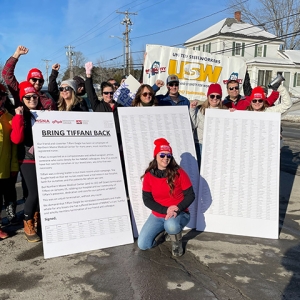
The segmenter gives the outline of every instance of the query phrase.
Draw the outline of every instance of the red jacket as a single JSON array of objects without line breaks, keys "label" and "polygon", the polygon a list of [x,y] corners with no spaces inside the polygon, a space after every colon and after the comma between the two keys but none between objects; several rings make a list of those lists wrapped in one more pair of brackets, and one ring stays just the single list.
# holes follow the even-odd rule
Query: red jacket
[{"label": "red jacket", "polygon": [[[16,107],[20,106],[19,91],[19,83],[16,78],[14,74],[15,67],[17,63],[18,59],[14,58],[15,57],[10,57],[6,62],[3,68],[2,72],[2,76],[9,89],[9,90],[13,97],[15,101],[15,107]],[[57,108],[55,102],[44,93],[42,92],[38,92],[38,93],[42,107],[45,110],[57,110]]]}]

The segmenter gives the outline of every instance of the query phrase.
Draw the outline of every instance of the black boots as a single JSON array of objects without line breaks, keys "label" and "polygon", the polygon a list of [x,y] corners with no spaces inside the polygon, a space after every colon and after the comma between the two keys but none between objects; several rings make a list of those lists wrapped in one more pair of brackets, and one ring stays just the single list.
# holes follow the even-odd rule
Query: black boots
[{"label": "black boots", "polygon": [[10,224],[14,225],[18,224],[18,220],[16,214],[16,207],[14,203],[10,203],[10,204],[6,206],[6,210],[7,218]]},{"label": "black boots", "polygon": [[170,238],[170,239],[172,242],[172,255],[178,257],[179,257],[183,255],[182,238],[182,232],[179,233],[174,235],[169,234]]}]

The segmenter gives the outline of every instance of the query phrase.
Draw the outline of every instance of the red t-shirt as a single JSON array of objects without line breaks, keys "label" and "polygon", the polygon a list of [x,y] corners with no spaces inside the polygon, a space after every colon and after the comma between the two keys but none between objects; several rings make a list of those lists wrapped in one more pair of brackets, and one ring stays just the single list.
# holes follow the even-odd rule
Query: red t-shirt
[{"label": "red t-shirt", "polygon": [[[149,172],[145,174],[143,182],[143,191],[147,192],[151,192],[154,200],[163,206],[168,207],[172,205],[178,205],[184,198],[183,191],[186,190],[192,186],[190,179],[185,171],[181,167],[178,171],[179,175],[175,180],[175,186],[172,195],[170,195],[170,188],[167,182],[167,178],[160,178],[156,177]],[[165,217],[165,214],[161,214],[152,210],[153,214],[158,217]]]}]

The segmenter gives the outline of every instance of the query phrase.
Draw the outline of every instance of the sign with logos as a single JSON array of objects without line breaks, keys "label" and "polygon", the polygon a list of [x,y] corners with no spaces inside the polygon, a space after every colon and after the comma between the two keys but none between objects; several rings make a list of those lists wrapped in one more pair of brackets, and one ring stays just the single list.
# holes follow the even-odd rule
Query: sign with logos
[{"label": "sign with logos", "polygon": [[[226,84],[229,79],[237,80],[242,85],[246,70],[246,65],[243,59],[236,57],[229,57],[221,55],[214,55],[209,53],[183,48],[178,48],[156,45],[146,45],[146,56],[144,64],[143,82],[154,86],[156,79],[163,80],[166,84],[166,80],[169,75],[176,75],[179,80],[179,93],[190,100],[206,100],[207,89],[211,83],[219,83],[223,91],[223,96],[227,96]],[[156,94],[165,94],[167,91],[166,85]]]},{"label": "sign with logos", "polygon": [[121,245],[133,242],[132,230],[125,189],[113,115],[105,113],[34,111],[36,121],[33,126],[34,148],[37,176],[43,238],[44,257],[48,258]]}]

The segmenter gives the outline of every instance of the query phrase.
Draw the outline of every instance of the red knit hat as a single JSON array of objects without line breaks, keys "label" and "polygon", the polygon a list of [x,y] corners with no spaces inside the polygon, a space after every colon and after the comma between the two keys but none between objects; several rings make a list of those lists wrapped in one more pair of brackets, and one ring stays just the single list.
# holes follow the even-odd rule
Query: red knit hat
[{"label": "red knit hat", "polygon": [[254,99],[261,99],[265,100],[266,99],[264,91],[262,87],[258,86],[259,87],[255,87],[252,91],[250,98],[251,102]]},{"label": "red knit hat", "polygon": [[23,97],[27,94],[29,93],[33,93],[38,94],[36,90],[31,83],[27,81],[24,81],[19,84],[19,93],[20,101],[23,101]]},{"label": "red knit hat", "polygon": [[39,69],[35,68],[32,69],[28,72],[27,79],[28,82],[31,78],[37,78],[45,80],[44,79],[42,73]]},{"label": "red knit hat", "polygon": [[155,158],[157,154],[162,151],[167,151],[171,153],[172,155],[172,149],[169,145],[169,143],[166,139],[162,138],[161,138],[154,140],[155,147],[154,152],[154,156]]},{"label": "red knit hat", "polygon": [[221,84],[216,83],[212,83],[209,87],[207,92],[207,96],[208,96],[213,93],[217,93],[221,95],[222,98],[222,89],[220,85]]}]

